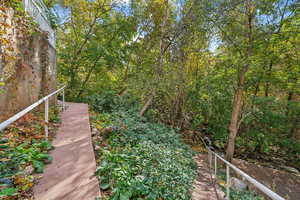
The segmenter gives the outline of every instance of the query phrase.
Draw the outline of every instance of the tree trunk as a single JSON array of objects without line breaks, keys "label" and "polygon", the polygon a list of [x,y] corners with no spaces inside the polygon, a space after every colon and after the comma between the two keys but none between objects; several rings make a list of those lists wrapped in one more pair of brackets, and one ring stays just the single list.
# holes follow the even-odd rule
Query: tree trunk
[{"label": "tree trunk", "polygon": [[[265,90],[265,97],[268,97],[269,96],[270,82],[269,80],[266,81]],[[268,79],[270,78],[272,70],[273,65],[273,61],[271,60],[267,73]]]},{"label": "tree trunk", "polygon": [[145,112],[146,112],[148,108],[152,103],[153,100],[155,96],[155,90],[153,90],[150,96],[150,97],[146,103],[141,110],[139,114],[141,115],[139,116],[143,116]]},{"label": "tree trunk", "polygon": [[247,40],[247,48],[245,54],[245,58],[246,62],[245,64],[240,71],[238,77],[238,86],[235,92],[232,112],[230,125],[229,126],[229,135],[227,145],[226,156],[226,160],[231,161],[234,155],[235,143],[236,136],[238,132],[240,121],[239,123],[239,119],[243,102],[243,95],[245,83],[246,73],[248,71],[251,61],[250,56],[251,58],[252,52],[252,26],[254,15],[252,0],[248,0],[244,3],[246,3],[246,10],[247,24],[246,22],[247,35],[245,36],[245,40]]},{"label": "tree trunk", "polygon": [[255,87],[254,95],[256,98],[260,90],[260,82],[258,81]]},{"label": "tree trunk", "polygon": [[[160,46],[159,65],[156,68],[156,70],[155,81],[157,85],[161,80],[163,72],[163,57],[165,49],[165,38],[166,26],[169,13],[168,10],[168,0],[165,0],[166,12],[164,16],[163,22],[162,22],[161,26],[160,45]],[[140,116],[143,116],[144,114],[147,110],[150,105],[151,105],[156,93],[156,88],[154,88],[149,99],[146,102],[142,108],[140,112]]]},{"label": "tree trunk", "polygon": [[98,55],[96,59],[90,69],[89,69],[88,73],[85,78],[77,95],[77,99],[78,98],[81,96],[85,89],[87,84],[89,81],[91,77],[91,76],[95,69],[98,63],[98,62],[102,56],[103,55]]},{"label": "tree trunk", "polygon": [[90,78],[94,70],[94,67],[90,68],[90,69],[83,83],[82,84],[80,89],[78,93],[76,98],[79,98],[82,94],[83,93]]},{"label": "tree trunk", "polygon": [[226,160],[230,161],[231,162],[234,152],[235,144],[235,139],[238,132],[239,117],[241,112],[241,109],[243,101],[243,96],[245,80],[245,76],[248,69],[249,65],[245,65],[247,66],[244,66],[244,70],[242,70],[239,76],[239,81],[237,91],[236,89],[233,105],[233,109],[231,117],[231,121],[229,127],[230,134],[229,135],[226,153]]},{"label": "tree trunk", "polygon": [[300,124],[299,126],[300,120],[300,116],[292,116],[292,119],[291,116],[291,110],[289,106],[289,105],[291,102],[292,101],[296,101],[294,93],[291,91],[289,91],[288,94],[287,98],[288,102],[286,108],[286,117],[287,121],[292,121],[292,126],[290,130],[290,136],[296,140],[300,141]]}]

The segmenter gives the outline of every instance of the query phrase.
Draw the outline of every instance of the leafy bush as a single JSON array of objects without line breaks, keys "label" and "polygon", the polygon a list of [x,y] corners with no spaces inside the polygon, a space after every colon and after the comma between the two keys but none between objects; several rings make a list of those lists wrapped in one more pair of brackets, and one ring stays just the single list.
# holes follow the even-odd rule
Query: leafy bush
[{"label": "leafy bush", "polygon": [[24,143],[16,147],[11,147],[3,145],[0,146],[2,150],[0,155],[1,160],[0,165],[1,172],[0,173],[0,178],[6,178],[11,176],[18,172],[19,170],[23,170],[19,166],[32,164],[38,173],[42,173],[43,171],[44,162],[47,162],[52,160],[52,159],[47,153],[52,147],[50,143],[47,141],[43,141],[37,143],[35,142],[31,144],[28,143]]},{"label": "leafy bush", "polygon": [[129,94],[125,94],[124,96],[120,96],[115,92],[111,90],[109,90],[103,92],[99,94],[95,94],[87,97],[84,101],[88,103],[92,106],[93,110],[100,113],[105,112],[110,112],[118,110],[127,110],[137,108],[137,103],[136,99]]},{"label": "leafy bush", "polygon": [[109,198],[114,200],[145,199],[185,200],[190,199],[189,189],[192,189],[193,181],[196,175],[196,165],[192,158],[194,154],[187,145],[182,142],[180,135],[176,133],[174,129],[169,128],[161,124],[148,122],[145,118],[137,115],[134,108],[124,111],[128,105],[121,107],[115,107],[111,110],[122,110],[120,111],[115,111],[109,115],[110,124],[108,124],[107,114],[103,117],[96,117],[96,123],[104,123],[104,126],[111,126],[118,127],[117,130],[106,136],[108,145],[99,151],[101,161],[96,173],[99,177],[102,190],[112,189],[112,194]]},{"label": "leafy bush", "polygon": [[[42,173],[44,169],[44,163],[53,160],[46,152],[52,148],[51,144],[46,140],[38,142],[34,140],[32,143],[24,143],[15,147],[10,146],[7,139],[2,139],[0,142],[0,179],[3,181],[0,181],[3,187],[0,191],[0,197],[11,196],[16,195],[19,190],[23,192],[31,188],[34,179],[30,176],[24,177],[22,175],[25,167],[31,165],[32,165],[36,173]],[[17,183],[18,186],[14,186],[13,182]]]},{"label": "leafy bush", "polygon": [[[300,103],[295,101],[286,102],[286,100],[273,97],[252,96],[247,99],[245,104],[243,107],[243,118],[236,141],[236,153],[242,154],[257,153],[263,154],[266,153],[272,153],[273,149],[277,149],[277,153],[288,154],[291,156],[297,157],[300,155],[299,142],[294,139],[293,130],[299,129],[299,123],[296,122],[300,115]],[[203,117],[208,119],[208,124],[207,131],[213,139],[214,145],[220,149],[224,149],[227,141],[228,132],[228,128],[230,121],[232,107],[230,98],[222,93],[216,92],[210,95],[199,96],[197,106]],[[194,121],[198,122],[201,117],[197,116]],[[196,126],[191,128],[195,129]]]},{"label": "leafy bush", "polygon": [[[233,200],[264,200],[264,197],[261,196],[256,194],[255,192],[251,191],[247,188],[246,190],[240,191],[236,190],[232,188],[230,188],[230,199]],[[221,172],[219,171],[217,175],[217,179],[220,184],[221,188],[222,189],[225,194],[226,192],[226,185],[225,187],[226,181],[226,174],[225,172]]]},{"label": "leafy bush", "polygon": [[[245,200],[264,200],[264,198],[256,195],[256,194],[250,191],[241,191],[243,192],[231,190],[230,197],[230,199],[235,200],[242,200],[240,199]],[[225,189],[224,190],[225,192]]]},{"label": "leafy bush", "polygon": [[[281,100],[272,97],[253,97],[249,103],[248,107],[246,111],[249,113],[243,122],[240,130],[241,134],[241,139],[237,141],[237,147],[241,147],[245,148],[245,151],[251,152],[266,153],[270,152],[272,146],[281,147],[283,151],[294,153],[300,153],[299,149],[297,149],[296,145],[288,146],[290,145],[283,145],[282,141],[293,137],[291,134],[293,126],[295,123],[300,113],[300,104],[293,102],[289,103],[287,107],[285,102]],[[290,147],[296,147],[292,149]]]},{"label": "leafy bush", "polygon": [[[35,112],[26,115],[21,119],[11,125],[2,132],[0,132],[0,199],[12,200],[19,199],[31,199],[32,194],[31,190],[37,178],[32,175],[33,172],[42,173],[44,169],[45,164],[51,162],[52,158],[48,155],[48,151],[54,147],[50,144],[51,136],[48,141],[44,139],[43,119],[43,113]],[[51,109],[49,115],[50,119],[49,128],[51,134],[55,129],[52,122],[58,122],[59,120],[57,107],[56,109]]]},{"label": "leafy bush", "polygon": [[114,106],[116,106],[116,98],[117,98],[116,94],[112,91],[106,91],[106,92],[99,94],[97,94],[87,97],[86,101],[90,103],[91,106],[92,104],[93,110],[94,110],[98,112],[111,112]]}]

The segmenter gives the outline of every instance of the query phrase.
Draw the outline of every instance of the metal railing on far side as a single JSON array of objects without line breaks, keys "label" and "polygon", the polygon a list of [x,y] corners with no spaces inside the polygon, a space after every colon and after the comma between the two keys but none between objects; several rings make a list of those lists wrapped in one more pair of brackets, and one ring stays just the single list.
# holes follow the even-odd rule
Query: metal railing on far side
[{"label": "metal railing on far side", "polygon": [[[214,170],[215,178],[217,178],[217,165],[218,159],[226,165],[226,199],[229,200],[230,198],[230,169],[234,170],[235,172],[244,178],[249,182],[252,184],[262,192],[269,197],[274,200],[285,200],[284,198],[280,196],[276,193],[271,190],[267,187],[250,176],[235,166],[213,151],[207,146],[206,147],[208,152],[208,156],[209,164],[210,169],[213,169],[212,166],[214,164]],[[214,155],[214,162],[212,160]]]},{"label": "metal railing on far side", "polygon": [[44,127],[45,131],[45,135],[47,139],[48,137],[48,132],[49,112],[49,98],[61,92],[62,92],[62,106],[64,111],[65,109],[65,99],[64,90],[66,86],[63,87],[48,95],[26,108],[10,118],[0,124],[0,131],[4,130],[7,127],[25,115],[41,104],[45,102],[45,125]]}]

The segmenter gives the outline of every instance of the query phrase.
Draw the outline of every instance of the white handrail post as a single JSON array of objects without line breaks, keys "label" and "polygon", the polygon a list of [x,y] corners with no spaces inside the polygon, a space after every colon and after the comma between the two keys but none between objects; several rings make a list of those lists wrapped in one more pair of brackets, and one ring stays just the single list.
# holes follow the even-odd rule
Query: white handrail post
[{"label": "white handrail post", "polygon": [[209,148],[209,168],[210,172],[212,168],[212,153]]},{"label": "white handrail post", "polygon": [[45,101],[45,125],[44,130],[45,128],[45,134],[47,140],[48,138],[48,130],[49,132],[48,128],[49,116],[49,100],[48,97]]},{"label": "white handrail post", "polygon": [[63,107],[63,111],[65,111],[65,90],[63,89],[62,93]]},{"label": "white handrail post", "polygon": [[215,178],[217,178],[217,157],[214,153],[214,158],[215,172]]},{"label": "white handrail post", "polygon": [[[45,101],[45,121],[48,122],[48,118],[49,114],[48,115],[49,109],[49,101],[48,99],[54,95],[55,95],[60,92],[66,87],[64,86],[58,90],[39,100],[26,108],[8,119],[0,123],[0,131],[4,130],[5,128],[19,119],[38,106],[44,103]],[[46,125],[45,127],[45,133],[48,129],[46,131]],[[49,124],[45,124],[47,125]]]},{"label": "white handrail post", "polygon": [[211,172],[211,162],[212,158],[211,157],[212,155],[210,154],[214,154],[215,156],[215,163],[214,161],[215,167],[215,174],[217,171],[217,161],[218,159],[222,162],[226,164],[226,197],[225,199],[229,200],[230,198],[230,185],[231,187],[230,178],[230,168],[240,175],[244,178],[251,183],[261,191],[272,199],[275,200],[284,200],[286,199],[280,196],[276,193],[271,190],[267,187],[250,176],[235,166],[213,151],[208,147],[205,145],[208,152],[208,162],[210,162],[210,169],[209,169]]},{"label": "white handrail post", "polygon": [[229,200],[230,198],[230,169],[228,165],[226,163],[226,196],[227,194],[226,199]]}]

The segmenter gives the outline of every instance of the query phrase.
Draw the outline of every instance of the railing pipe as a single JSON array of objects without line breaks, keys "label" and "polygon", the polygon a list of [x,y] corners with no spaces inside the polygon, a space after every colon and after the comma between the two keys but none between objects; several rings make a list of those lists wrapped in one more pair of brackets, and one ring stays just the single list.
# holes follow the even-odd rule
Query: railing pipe
[{"label": "railing pipe", "polygon": [[209,158],[209,168],[211,172],[212,166],[212,153],[210,153]]},{"label": "railing pipe", "polygon": [[230,169],[228,165],[226,165],[226,199],[229,200],[230,198]]},{"label": "railing pipe", "polygon": [[[240,175],[244,177],[245,179],[251,183],[265,194],[269,197],[274,200],[285,200],[284,198],[280,196],[276,193],[271,190],[267,187],[256,180],[238,168],[232,164],[216,153],[211,150],[212,149],[207,148],[208,152],[213,154],[223,162],[226,164],[227,183],[227,186],[231,185],[229,184],[228,184],[230,180],[229,177],[229,168],[233,169],[236,172]],[[229,200],[229,195],[228,186],[227,191],[227,196]]]},{"label": "railing pipe", "polygon": [[49,99],[46,99],[45,102],[45,125],[44,130],[45,128],[45,135],[47,139],[48,137],[48,133],[49,129],[48,131],[49,116]]},{"label": "railing pipe", "polygon": [[217,159],[216,155],[214,155],[214,159],[215,171],[215,177],[217,177]]},{"label": "railing pipe", "polygon": [[[39,100],[33,104],[21,111],[15,115],[11,117],[5,121],[1,123],[0,124],[0,131],[4,130],[5,128],[19,119],[38,106],[44,102],[45,102],[45,134],[47,138],[48,136],[48,129],[49,113],[48,115],[49,109],[49,98],[58,93],[62,91],[63,91],[64,94],[64,90],[66,86],[65,86]],[[64,96],[63,98],[63,105],[64,103]]]},{"label": "railing pipe", "polygon": [[63,89],[62,93],[62,97],[63,105],[62,103],[63,106],[62,107],[64,112],[65,108],[65,91]]}]

